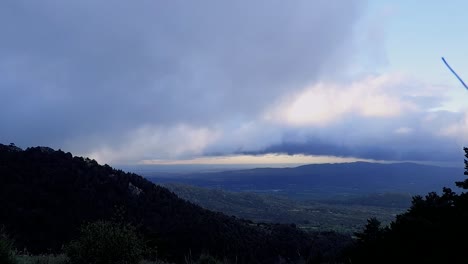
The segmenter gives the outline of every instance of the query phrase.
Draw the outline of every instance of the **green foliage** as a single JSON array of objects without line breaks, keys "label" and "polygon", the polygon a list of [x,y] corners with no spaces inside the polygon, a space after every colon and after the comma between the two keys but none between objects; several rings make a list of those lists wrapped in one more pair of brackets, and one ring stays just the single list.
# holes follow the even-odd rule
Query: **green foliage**
[{"label": "green foliage", "polygon": [[68,264],[68,258],[64,255],[41,255],[37,256],[27,255],[19,255],[17,256],[18,264]]},{"label": "green foliage", "polygon": [[185,264],[227,264],[230,262],[226,261],[221,261],[212,256],[208,254],[201,254],[199,258],[195,261],[191,255],[191,252],[188,257],[185,258]]},{"label": "green foliage", "polygon": [[137,264],[143,257],[145,249],[144,243],[138,235],[133,227],[127,225],[104,221],[97,222],[88,224],[82,227],[80,238],[66,247],[66,254],[68,255],[71,264]]},{"label": "green foliage", "polygon": [[202,254],[196,263],[197,264],[221,264],[223,263],[219,261],[215,258],[209,255],[203,254]]},{"label": "green foliage", "polygon": [[13,246],[11,241],[3,232],[1,233],[0,234],[0,263],[5,264],[17,264],[17,262],[15,258],[15,254],[13,250]]}]

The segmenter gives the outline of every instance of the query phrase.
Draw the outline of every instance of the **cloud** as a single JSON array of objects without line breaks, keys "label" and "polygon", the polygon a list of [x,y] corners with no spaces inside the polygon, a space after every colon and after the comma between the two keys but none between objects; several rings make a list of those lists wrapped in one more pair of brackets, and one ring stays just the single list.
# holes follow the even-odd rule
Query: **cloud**
[{"label": "cloud", "polygon": [[218,131],[201,128],[189,127],[185,125],[179,125],[172,127],[157,127],[148,125],[131,132],[120,140],[120,142],[116,142],[110,146],[104,143],[96,142],[96,146],[92,148],[92,152],[84,154],[102,162],[110,162],[120,164],[128,164],[137,163],[142,160],[147,159],[158,159],[162,158],[169,159],[177,159],[201,155],[206,147],[217,140],[219,136]]},{"label": "cloud", "polygon": [[[0,30],[2,37],[0,44],[0,122],[4,124],[0,138],[1,142],[15,142],[21,146],[42,145],[65,148],[83,153],[98,152],[98,144],[103,150],[118,148],[126,140],[128,145],[134,144],[128,135],[136,135],[147,127],[158,127],[156,134],[166,135],[161,141],[177,141],[169,132],[181,125],[197,129],[215,130],[237,122],[239,128],[261,115],[266,107],[285,95],[293,93],[318,80],[325,70],[324,65],[332,65],[335,70],[346,67],[348,60],[343,56],[353,49],[353,26],[362,14],[365,6],[359,1],[299,1],[289,2],[277,0],[233,1],[140,1],[136,2],[103,0],[63,1],[46,0],[38,2],[23,0],[5,0],[0,5]],[[153,143],[153,147],[164,153],[170,153],[160,148],[161,143]],[[148,131],[148,141],[155,139]]]},{"label": "cloud", "polygon": [[467,127],[461,113],[446,111],[439,107],[448,101],[447,92],[451,88],[422,82],[401,74],[368,75],[351,83],[329,83],[323,82],[307,87],[295,97],[291,98],[267,111],[266,119],[277,125],[276,130],[282,130],[281,139],[264,148],[254,151],[240,152],[252,154],[277,153],[315,155],[331,155],[345,157],[355,157],[380,160],[451,161],[460,159],[462,146],[460,139],[466,138],[463,134]]},{"label": "cloud", "polygon": [[296,97],[289,100],[275,109],[273,109],[273,113],[267,113],[267,118],[273,119],[277,118],[279,122],[282,122],[293,125],[304,126],[314,125],[325,126],[341,120],[352,113],[368,117],[391,117],[398,116],[404,112],[413,111],[417,110],[418,105],[414,103],[410,96],[404,98],[405,94],[401,92],[406,79],[402,76],[389,74],[385,75],[369,76],[351,83],[347,83],[339,84],[330,82],[326,83],[321,82],[308,87]]},{"label": "cloud", "polygon": [[455,120],[448,125],[440,128],[438,132],[439,132],[439,135],[455,139],[462,144],[468,144],[468,111],[463,112],[465,113],[460,113],[456,115],[456,120]]},{"label": "cloud", "polygon": [[141,161],[141,164],[146,165],[195,165],[200,164],[223,165],[237,165],[241,164],[260,165],[264,165],[268,164],[269,167],[276,166],[281,167],[285,165],[311,164],[330,163],[338,163],[362,161],[371,162],[375,162],[375,160],[371,160],[351,158],[347,158],[332,156],[322,156],[300,155],[294,155],[266,154],[264,155],[239,155],[217,156],[209,156],[183,160],[145,160]]},{"label": "cloud", "polygon": [[0,44],[0,142],[13,142],[22,147],[44,145],[64,149],[110,163],[134,163],[144,160],[187,159],[248,153],[253,155],[277,153],[325,155],[371,159],[418,160],[441,160],[458,159],[467,129],[466,114],[445,111],[447,87],[432,85],[401,74],[360,72],[350,77],[357,62],[361,63],[365,54],[370,58],[377,57],[375,64],[385,64],[386,58],[383,50],[385,22],[365,27],[363,37],[359,32],[366,5],[361,1],[292,1],[271,0],[235,1],[167,1],[163,0],[130,2],[121,0],[45,1],[8,0],[0,2],[0,30],[2,37]]},{"label": "cloud", "polygon": [[411,134],[413,131],[413,129],[408,127],[400,127],[396,129],[395,128],[394,133],[404,135]]},{"label": "cloud", "polygon": [[274,106],[266,112],[265,119],[289,125],[299,126],[328,126],[337,122],[344,122],[353,116],[372,118],[392,118],[410,114],[415,114],[436,110],[448,100],[446,93],[449,87],[421,82],[403,74],[397,73],[387,73],[378,75],[370,75],[358,78],[351,82],[319,82],[305,88],[293,97],[289,97],[281,103]]}]

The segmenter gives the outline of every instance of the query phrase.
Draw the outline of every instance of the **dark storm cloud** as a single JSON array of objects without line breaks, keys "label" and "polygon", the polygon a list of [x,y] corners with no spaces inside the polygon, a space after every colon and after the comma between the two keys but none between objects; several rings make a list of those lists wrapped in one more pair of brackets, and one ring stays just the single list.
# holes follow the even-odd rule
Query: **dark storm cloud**
[{"label": "dark storm cloud", "polygon": [[463,143],[467,143],[466,138],[461,137],[457,138],[443,134],[444,128],[448,128],[465,119],[465,114],[443,111],[411,113],[393,118],[368,118],[350,115],[347,120],[330,125],[326,127],[310,129],[287,129],[279,143],[272,144],[258,151],[245,151],[240,153],[257,155],[259,154],[274,153],[316,155],[326,155],[344,157],[354,157],[379,160],[412,161],[461,161],[463,157]]},{"label": "dark storm cloud", "polygon": [[334,64],[335,69],[346,63],[334,63],[333,56],[350,48],[352,26],[359,16],[363,6],[357,1],[198,1],[111,1],[106,0],[62,1],[49,0],[39,1],[7,0],[0,3],[0,99],[1,142],[13,141],[24,146],[44,144],[56,147],[67,146],[80,151],[88,151],[96,142],[117,143],[134,130],[142,126],[154,125],[160,127],[184,124],[200,127],[221,123],[227,120],[244,120],[256,115],[269,104],[285,93],[291,93],[318,78],[325,62]]},{"label": "dark storm cloud", "polygon": [[298,143],[296,142],[284,142],[280,144],[271,146],[260,152],[253,152],[247,153],[256,155],[270,153],[282,153],[292,155],[298,154],[313,155],[325,155],[343,157],[355,157],[368,159],[381,160],[406,161],[449,161],[460,160],[462,156],[462,149],[450,144],[448,145],[442,139],[437,142],[431,141],[432,137],[426,137],[427,144],[431,144],[429,148],[425,148],[420,145],[416,148],[407,146],[377,145],[357,145],[353,146],[339,145],[335,142],[323,142],[323,139],[310,138],[307,142]]},{"label": "dark storm cloud", "polygon": [[[379,159],[412,160],[448,160],[459,156],[460,144],[453,135],[464,133],[463,114],[434,112],[437,117],[427,121],[428,109],[439,107],[445,99],[427,90],[423,83],[409,81],[395,82],[391,76],[344,89],[342,93],[326,96],[336,88],[325,85],[317,97],[335,101],[336,107],[324,105],[329,110],[311,109],[310,115],[322,115],[310,120],[324,124],[299,125],[266,120],[265,113],[298,94],[306,87],[323,80],[339,80],[355,54],[355,25],[365,9],[361,1],[316,0],[194,1],[161,0],[153,1],[93,0],[71,1],[47,0],[40,1],[18,0],[0,1],[0,143],[14,142],[20,146],[46,145],[96,157],[101,161],[119,163],[137,162],[143,159],[184,158],[213,153],[223,155],[235,153],[276,153],[332,155]],[[383,82],[390,83],[379,90],[369,87]],[[442,134],[444,127],[451,128]]]}]

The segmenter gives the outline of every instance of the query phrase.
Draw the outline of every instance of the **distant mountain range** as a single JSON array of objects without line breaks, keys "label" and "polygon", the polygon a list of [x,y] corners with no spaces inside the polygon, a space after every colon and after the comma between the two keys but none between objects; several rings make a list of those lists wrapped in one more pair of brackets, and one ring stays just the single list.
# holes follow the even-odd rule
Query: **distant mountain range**
[{"label": "distant mountain range", "polygon": [[394,163],[390,164],[359,162],[353,163],[321,164],[306,165],[293,168],[264,168],[215,172],[181,174],[145,173],[144,176],[157,183],[167,183],[174,182],[212,188],[218,188],[231,191],[248,191],[286,194],[292,197],[304,199],[328,199],[335,196],[347,196],[377,193],[404,193],[412,195],[423,194],[433,191],[441,191],[442,187],[453,187],[455,182],[463,179],[463,168],[443,167],[410,163]]}]

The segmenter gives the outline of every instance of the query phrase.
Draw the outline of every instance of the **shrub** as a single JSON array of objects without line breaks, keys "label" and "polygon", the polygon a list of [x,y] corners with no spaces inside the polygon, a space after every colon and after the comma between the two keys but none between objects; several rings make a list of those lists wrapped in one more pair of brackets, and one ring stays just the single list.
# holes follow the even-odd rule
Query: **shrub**
[{"label": "shrub", "polygon": [[142,258],[145,251],[145,247],[143,242],[138,235],[133,227],[129,225],[103,221],[88,224],[82,227],[81,231],[81,235],[79,239],[70,243],[65,250],[71,264],[137,264]]},{"label": "shrub", "polygon": [[227,260],[221,261],[210,255],[204,253],[199,256],[198,260],[195,261],[192,256],[190,251],[189,256],[188,256],[185,257],[185,264],[220,264],[229,263]]},{"label": "shrub", "polygon": [[16,257],[18,261],[18,264],[68,264],[66,256],[62,255],[36,255],[38,256],[30,255],[17,255]]},{"label": "shrub", "polygon": [[212,256],[204,254],[202,254],[196,263],[197,264],[221,264],[223,263],[217,260],[217,259]]},{"label": "shrub", "polygon": [[0,263],[5,264],[17,264],[14,251],[13,250],[13,246],[11,240],[10,240],[2,233],[0,233]]}]

